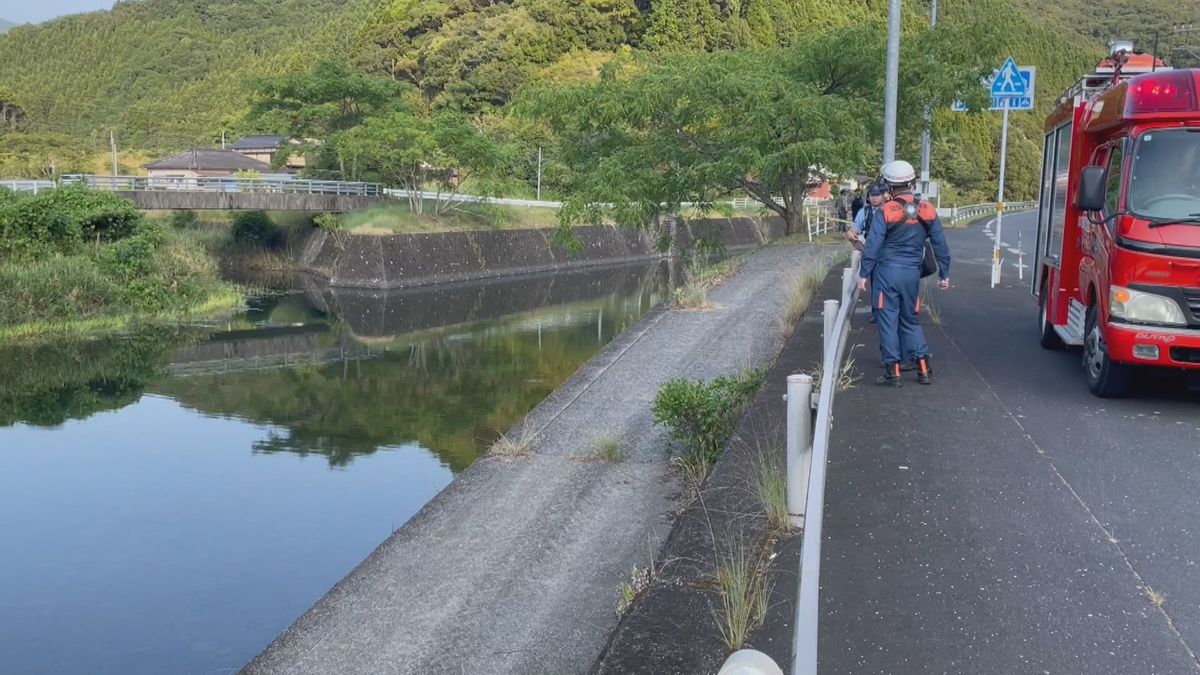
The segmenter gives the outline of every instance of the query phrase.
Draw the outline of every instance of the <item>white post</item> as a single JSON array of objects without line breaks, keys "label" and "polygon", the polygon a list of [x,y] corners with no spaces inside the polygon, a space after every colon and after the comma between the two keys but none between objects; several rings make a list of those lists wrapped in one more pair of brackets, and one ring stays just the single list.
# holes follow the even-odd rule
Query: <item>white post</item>
[{"label": "white post", "polygon": [[537,200],[541,201],[542,166],[542,148],[538,147],[537,181]]},{"label": "white post", "polygon": [[812,420],[811,402],[813,386],[812,378],[805,374],[792,374],[787,377],[787,427],[786,450],[787,502],[790,523],[795,527],[802,527],[804,523],[804,514],[811,466]]},{"label": "white post", "polygon": [[1009,107],[1008,99],[1004,97],[1003,102],[1002,143],[1000,159],[998,196],[996,207],[997,214],[991,283],[992,289],[999,283],[1001,275],[1001,243],[1002,223],[1004,207],[1004,191],[1005,181]]},{"label": "white post", "polygon": [[[829,348],[834,340],[834,332],[836,325],[836,320],[840,304],[838,300],[824,300],[823,313],[824,327],[823,340],[823,356],[829,353]],[[823,362],[828,365],[828,360],[823,358]]]}]

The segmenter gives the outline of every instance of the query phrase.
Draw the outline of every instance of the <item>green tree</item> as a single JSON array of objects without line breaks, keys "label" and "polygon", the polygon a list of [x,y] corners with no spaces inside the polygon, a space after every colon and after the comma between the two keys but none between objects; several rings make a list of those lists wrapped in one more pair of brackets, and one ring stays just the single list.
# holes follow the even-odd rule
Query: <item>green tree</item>
[{"label": "green tree", "polygon": [[503,180],[502,170],[507,161],[505,148],[466,120],[462,115],[446,112],[432,114],[408,108],[372,119],[337,136],[334,145],[340,161],[406,192],[413,213],[423,213],[426,200],[422,193],[431,187],[436,194],[432,201],[435,214],[442,214],[454,207],[455,197],[464,181],[474,180],[478,193],[491,194]]},{"label": "green tree", "polygon": [[[864,168],[881,133],[875,100],[882,88],[875,59],[878,50],[861,48],[868,34],[877,34],[877,25],[828,32],[802,49],[745,50],[710,54],[677,54],[657,60],[614,61],[597,83],[566,86],[543,93],[529,108],[563,137],[562,146],[579,177],[562,213],[564,228],[578,221],[598,222],[608,217],[628,226],[648,226],[664,214],[677,213],[682,202],[705,202],[740,189],[783,218],[792,232],[802,217],[802,202],[810,180],[824,173],[843,174]],[[912,55],[929,63],[906,89],[907,124],[916,128],[924,105],[947,101],[979,75],[977,69],[939,60],[933,52]],[[932,38],[917,43],[932,51],[944,43]]]},{"label": "green tree", "polygon": [[[326,148],[336,133],[356,127],[372,115],[381,113],[401,103],[405,88],[392,80],[355,71],[341,63],[323,60],[306,73],[294,73],[259,79],[255,84],[255,100],[249,117],[263,127],[277,131],[301,142],[302,146],[320,168],[322,159],[327,160],[333,156]],[[339,170],[344,176],[346,167],[339,165]]]}]

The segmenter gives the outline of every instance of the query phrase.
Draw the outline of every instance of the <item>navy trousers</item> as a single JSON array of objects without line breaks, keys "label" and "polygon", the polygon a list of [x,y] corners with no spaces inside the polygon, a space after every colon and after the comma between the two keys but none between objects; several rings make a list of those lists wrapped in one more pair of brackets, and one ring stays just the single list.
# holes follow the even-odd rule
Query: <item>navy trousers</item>
[{"label": "navy trousers", "polygon": [[917,317],[920,287],[920,267],[914,266],[890,265],[885,263],[877,266],[873,273],[872,306],[877,318],[882,358],[885,365],[890,365],[906,359],[914,360],[928,355],[928,346]]}]

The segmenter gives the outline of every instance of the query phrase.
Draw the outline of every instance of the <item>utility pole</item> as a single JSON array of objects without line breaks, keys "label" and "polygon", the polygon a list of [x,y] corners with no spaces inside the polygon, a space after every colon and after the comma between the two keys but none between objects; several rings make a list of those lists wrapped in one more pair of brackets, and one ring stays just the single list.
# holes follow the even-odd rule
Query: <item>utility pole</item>
[{"label": "utility pole", "polygon": [[887,163],[895,160],[899,62],[900,54],[900,32],[901,0],[889,0],[885,104],[883,162]]},{"label": "utility pole", "polygon": [[112,185],[113,191],[116,191],[116,186],[118,171],[118,166],[117,151],[115,141],[115,130],[110,129],[110,144],[112,163]]},{"label": "utility pole", "polygon": [[221,135],[221,146],[222,150],[226,150],[226,134],[225,130],[222,130]]},{"label": "utility pole", "polygon": [[[930,107],[926,106],[924,113],[925,126],[922,137],[922,146],[921,169],[920,177],[922,194],[927,196],[930,188],[931,177],[930,172],[931,149],[932,112]],[[938,18],[937,9],[937,0],[931,0],[931,14],[930,25],[931,29],[936,27]]]},{"label": "utility pole", "polygon": [[541,147],[538,148],[537,171],[537,194],[536,199],[541,202],[542,167],[543,156]]}]

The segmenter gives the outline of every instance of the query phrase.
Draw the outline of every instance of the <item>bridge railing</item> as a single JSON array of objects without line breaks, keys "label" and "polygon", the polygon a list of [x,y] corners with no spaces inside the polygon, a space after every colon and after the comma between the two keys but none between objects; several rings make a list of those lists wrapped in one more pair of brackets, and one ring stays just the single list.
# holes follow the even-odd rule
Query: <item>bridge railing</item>
[{"label": "bridge railing", "polygon": [[199,192],[234,193],[314,194],[364,196],[383,196],[385,192],[381,185],[375,183],[278,178],[232,177],[164,177],[142,176],[112,176],[72,174],[63,176],[60,182],[64,185],[81,185],[92,189],[119,192]]},{"label": "bridge railing", "polygon": [[31,192],[36,195],[39,191],[53,189],[57,186],[54,181],[48,180],[3,179],[0,179],[0,188],[7,189],[16,192]]}]

